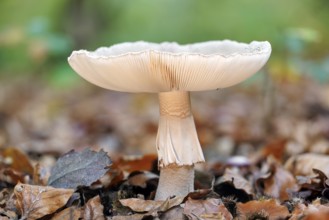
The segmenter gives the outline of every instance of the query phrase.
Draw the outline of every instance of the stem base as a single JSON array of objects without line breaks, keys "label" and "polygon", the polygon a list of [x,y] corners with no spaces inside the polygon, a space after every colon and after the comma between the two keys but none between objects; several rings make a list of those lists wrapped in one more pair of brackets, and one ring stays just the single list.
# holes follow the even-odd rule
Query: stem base
[{"label": "stem base", "polygon": [[194,191],[194,166],[174,166],[172,165],[168,167],[163,167],[160,172],[160,177],[158,186],[156,194],[155,200],[163,201],[172,196],[185,196],[190,192]]}]

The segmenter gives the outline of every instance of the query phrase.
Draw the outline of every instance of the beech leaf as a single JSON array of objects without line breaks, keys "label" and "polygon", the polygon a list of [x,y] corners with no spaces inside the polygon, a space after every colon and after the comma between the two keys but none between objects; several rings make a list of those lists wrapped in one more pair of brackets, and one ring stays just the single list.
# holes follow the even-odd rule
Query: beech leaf
[{"label": "beech leaf", "polygon": [[60,208],[64,206],[72,195],[74,191],[73,189],[59,189],[51,187],[38,186],[23,184],[17,184],[14,189],[14,193],[16,197],[16,206],[22,215],[22,219],[37,219],[42,217],[53,213]]},{"label": "beech leaf", "polygon": [[51,174],[49,178],[48,185],[53,187],[60,188],[75,188],[79,186],[89,186],[103,176],[107,171],[110,164],[111,166],[111,161],[106,152],[102,150],[98,152],[92,151],[88,149],[83,150],[85,151],[79,152],[71,151],[59,158],[56,163],[52,169]]},{"label": "beech leaf", "polygon": [[188,218],[192,220],[205,219],[226,219],[221,215],[219,207],[220,203],[220,199],[216,199],[212,198],[204,200],[194,200],[189,198],[186,202],[184,208],[184,212],[183,212]]}]

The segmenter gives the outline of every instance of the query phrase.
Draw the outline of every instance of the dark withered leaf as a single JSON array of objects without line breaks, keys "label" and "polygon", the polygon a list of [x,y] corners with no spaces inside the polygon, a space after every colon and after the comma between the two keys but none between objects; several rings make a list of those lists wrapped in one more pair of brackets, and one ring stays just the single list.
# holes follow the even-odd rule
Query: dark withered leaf
[{"label": "dark withered leaf", "polygon": [[94,182],[100,178],[107,172],[109,165],[111,165],[111,161],[106,152],[102,150],[98,152],[92,151],[88,149],[83,150],[85,151],[79,152],[71,151],[58,159],[55,165],[52,169],[51,174],[49,178],[48,185],[58,188],[69,188],[73,189],[79,186],[90,186]]}]

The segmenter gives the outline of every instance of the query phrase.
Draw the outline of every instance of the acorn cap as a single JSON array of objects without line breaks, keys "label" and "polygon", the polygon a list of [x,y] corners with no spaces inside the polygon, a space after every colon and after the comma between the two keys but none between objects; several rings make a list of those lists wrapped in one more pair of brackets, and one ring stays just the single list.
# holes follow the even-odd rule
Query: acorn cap
[{"label": "acorn cap", "polygon": [[153,93],[175,91],[198,91],[211,90],[228,87],[241,82],[255,73],[265,64],[271,53],[271,45],[268,41],[260,42],[254,41],[249,44],[227,40],[222,41],[212,41],[200,43],[181,45],[174,42],[155,43],[143,42],[124,43],[115,45],[110,47],[102,47],[93,52],[84,50],[74,51],[68,59],[69,63],[74,70],[86,80],[96,85],[107,89],[125,92],[151,92]]}]

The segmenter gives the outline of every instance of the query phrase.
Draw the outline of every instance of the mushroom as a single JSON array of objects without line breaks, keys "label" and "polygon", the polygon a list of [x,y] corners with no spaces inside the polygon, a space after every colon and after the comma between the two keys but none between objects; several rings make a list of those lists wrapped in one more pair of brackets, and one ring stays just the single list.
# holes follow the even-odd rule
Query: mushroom
[{"label": "mushroom", "polygon": [[271,45],[267,42],[258,42],[254,41],[249,44],[227,40],[222,41],[213,41],[184,45],[180,45],[174,42],[166,42],[158,44],[140,41],[136,42],[119,44],[109,47],[102,47],[93,52],[84,50],[74,51],[68,59],[69,63],[74,70],[86,80],[98,86],[112,90],[135,93],[140,92],[158,93],[160,106],[160,117],[156,142],[156,146],[158,154],[158,163],[160,170],[160,177],[155,199],[164,200],[171,196],[184,196],[194,190],[194,164],[205,161],[198,138],[191,110],[190,97],[189,91],[196,91],[213,90],[231,86],[243,81],[258,71],[267,61],[271,52]]}]

